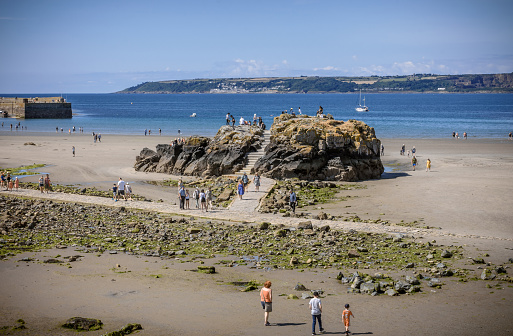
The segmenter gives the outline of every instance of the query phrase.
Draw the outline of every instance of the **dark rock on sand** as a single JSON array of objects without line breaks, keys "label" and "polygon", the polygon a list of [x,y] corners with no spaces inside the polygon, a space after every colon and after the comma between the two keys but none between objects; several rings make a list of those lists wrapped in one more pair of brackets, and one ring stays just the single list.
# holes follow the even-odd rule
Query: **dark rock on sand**
[{"label": "dark rock on sand", "polygon": [[89,318],[78,317],[74,317],[69,319],[62,325],[62,327],[72,329],[86,331],[90,331],[97,330],[101,329],[103,324],[101,320],[97,319]]},{"label": "dark rock on sand", "polygon": [[222,126],[213,139],[199,136],[192,136],[183,143],[179,143],[172,145],[161,144],[156,147],[156,152],[145,147],[136,158],[134,167],[137,171],[154,172],[172,174],[208,177],[234,173],[244,166],[247,154],[258,149],[263,141],[263,130],[256,126]]},{"label": "dark rock on sand", "polygon": [[349,181],[363,180],[380,178],[384,170],[380,157],[380,140],[375,137],[374,129],[360,121],[350,120],[345,122],[331,119],[305,116],[293,116],[289,114],[283,114],[275,118],[271,130],[271,142],[266,148],[265,155],[256,162],[254,171],[268,177],[279,179],[296,177],[303,180],[326,180]]}]

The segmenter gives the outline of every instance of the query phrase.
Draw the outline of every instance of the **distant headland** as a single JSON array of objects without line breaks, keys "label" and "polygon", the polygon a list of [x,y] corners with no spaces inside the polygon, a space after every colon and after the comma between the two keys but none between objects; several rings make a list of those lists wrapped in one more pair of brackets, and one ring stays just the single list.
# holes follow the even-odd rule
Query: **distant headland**
[{"label": "distant headland", "polygon": [[505,74],[475,74],[453,75],[417,74],[405,76],[336,77],[325,77],[311,76],[289,77],[241,78],[174,80],[151,82],[147,82],[116,92],[131,94],[168,94],[191,93],[223,93],[228,94],[243,93],[351,93],[360,90],[370,93],[406,92],[413,93],[417,92],[422,93],[430,92],[445,93],[513,93],[513,73]]}]

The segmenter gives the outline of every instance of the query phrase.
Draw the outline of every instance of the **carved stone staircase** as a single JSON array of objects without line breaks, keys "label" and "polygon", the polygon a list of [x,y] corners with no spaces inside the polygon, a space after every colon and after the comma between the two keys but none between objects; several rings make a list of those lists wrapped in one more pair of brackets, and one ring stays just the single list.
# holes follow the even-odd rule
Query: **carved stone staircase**
[{"label": "carved stone staircase", "polygon": [[265,130],[263,136],[264,138],[263,142],[261,146],[257,151],[249,153],[247,156],[245,165],[242,169],[235,173],[237,175],[243,174],[244,172],[249,175],[251,172],[251,170],[254,166],[258,159],[262,157],[265,153],[265,148],[270,142],[270,132],[269,130]]}]

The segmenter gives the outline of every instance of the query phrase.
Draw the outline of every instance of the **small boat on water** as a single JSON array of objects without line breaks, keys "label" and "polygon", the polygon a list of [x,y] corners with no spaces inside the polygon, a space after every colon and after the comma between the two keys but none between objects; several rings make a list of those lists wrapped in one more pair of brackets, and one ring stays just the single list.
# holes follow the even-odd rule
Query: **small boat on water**
[{"label": "small boat on water", "polygon": [[196,113],[192,113],[194,114],[190,115],[190,117],[196,117]]},{"label": "small boat on water", "polygon": [[369,111],[368,107],[366,106],[365,105],[365,96],[363,99],[363,106],[361,103],[361,89],[360,91],[359,102],[357,107],[354,109],[358,112],[365,112]]}]

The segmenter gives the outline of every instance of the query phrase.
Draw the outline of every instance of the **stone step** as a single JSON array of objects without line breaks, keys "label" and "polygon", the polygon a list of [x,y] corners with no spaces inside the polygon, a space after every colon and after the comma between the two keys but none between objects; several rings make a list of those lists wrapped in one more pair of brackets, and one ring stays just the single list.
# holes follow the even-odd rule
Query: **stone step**
[{"label": "stone step", "polygon": [[260,148],[259,147],[257,151],[249,153],[246,158],[246,162],[243,168],[234,174],[243,174],[244,172],[247,174],[251,173],[251,169],[253,168],[255,164],[258,160],[260,158],[265,154],[265,148],[270,142],[270,131],[264,131],[263,137],[263,141]]}]

